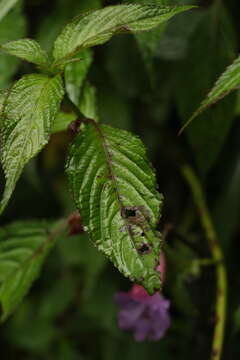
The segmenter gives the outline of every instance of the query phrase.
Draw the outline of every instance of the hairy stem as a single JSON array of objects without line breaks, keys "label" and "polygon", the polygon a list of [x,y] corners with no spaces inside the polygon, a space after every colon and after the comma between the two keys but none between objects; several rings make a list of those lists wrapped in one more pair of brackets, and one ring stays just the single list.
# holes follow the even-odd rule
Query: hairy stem
[{"label": "hairy stem", "polygon": [[220,360],[221,358],[223,345],[226,314],[227,290],[227,282],[226,269],[223,254],[213,224],[206,202],[202,188],[196,176],[191,168],[187,166],[183,166],[182,171],[183,175],[190,187],[194,201],[198,210],[201,222],[206,235],[213,261],[216,265],[216,295],[215,322],[212,346],[211,360]]}]

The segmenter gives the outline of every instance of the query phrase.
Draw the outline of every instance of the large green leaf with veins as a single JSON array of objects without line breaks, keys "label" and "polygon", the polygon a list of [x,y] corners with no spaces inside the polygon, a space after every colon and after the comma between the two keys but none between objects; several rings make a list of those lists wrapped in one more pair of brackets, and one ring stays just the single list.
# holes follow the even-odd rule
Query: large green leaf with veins
[{"label": "large green leaf with veins", "polygon": [[160,236],[156,229],[161,213],[162,197],[156,190],[156,181],[154,172],[146,157],[145,149],[140,139],[126,131],[103,125],[97,125],[94,121],[90,121],[77,136],[71,148],[67,165],[67,171],[75,202],[81,213],[83,222],[95,245],[110,258],[113,263],[122,273],[133,281],[143,285],[151,295],[160,288],[160,277],[156,267],[159,263],[160,245]]},{"label": "large green leaf with veins", "polygon": [[56,40],[54,48],[53,55],[58,64],[70,59],[83,48],[89,47],[102,44],[109,40],[115,33],[130,32],[137,32],[147,30],[149,30],[166,21],[176,14],[189,9],[193,6],[177,6],[173,7],[165,6],[131,4],[130,4],[123,4],[121,5],[111,6],[82,15],[76,18],[64,28],[62,32]]},{"label": "large green leaf with veins", "polygon": [[42,149],[47,144],[52,124],[57,113],[64,93],[62,81],[61,77],[58,75],[52,78],[44,75],[35,74],[25,76],[15,83],[4,102],[0,116],[1,130],[0,128],[1,144],[1,161],[6,179],[6,183],[3,198],[0,204],[0,213],[3,211],[8,202],[15,187],[15,185],[26,163]]}]

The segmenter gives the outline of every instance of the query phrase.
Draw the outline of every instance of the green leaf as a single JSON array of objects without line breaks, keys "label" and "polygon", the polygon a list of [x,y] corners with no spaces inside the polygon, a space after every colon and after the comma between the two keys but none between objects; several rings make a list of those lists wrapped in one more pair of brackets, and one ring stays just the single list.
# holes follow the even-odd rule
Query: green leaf
[{"label": "green leaf", "polygon": [[0,300],[2,312],[1,317],[2,321],[6,319],[16,308],[28,291],[33,282],[38,276],[43,262],[54,243],[54,238],[48,234],[46,222],[29,222],[25,223],[17,222],[0,229]]},{"label": "green leaf", "polygon": [[69,113],[59,112],[53,122],[52,128],[51,129],[51,133],[55,133],[67,130],[68,127],[71,123],[77,119],[77,116],[73,113]]},{"label": "green leaf", "polygon": [[52,50],[53,45],[55,40],[62,29],[67,23],[71,21],[73,17],[77,14],[91,10],[95,10],[101,7],[101,0],[88,0],[84,1],[68,0],[66,3],[66,0],[56,0],[54,8],[48,15],[42,18],[38,28],[37,39],[43,47],[45,49],[48,51]]},{"label": "green leaf", "polygon": [[200,106],[186,123],[182,129],[182,131],[189,125],[191,121],[210,106],[214,104],[235,89],[240,85],[240,55],[225,71],[219,78],[212,89],[207,96]]},{"label": "green leaf", "polygon": [[[4,18],[0,23],[0,45],[10,41],[15,40],[21,37],[25,36],[26,28],[26,24],[25,19],[22,13],[20,4],[18,5],[8,14]],[[6,54],[2,53],[0,55],[0,67],[1,71],[0,82],[0,88],[5,88],[9,86],[10,79],[15,73],[19,64],[19,60]]]},{"label": "green leaf", "polygon": [[0,0],[0,22],[5,16],[17,2],[19,0]]},{"label": "green leaf", "polygon": [[108,41],[115,33],[130,32],[137,32],[151,29],[160,24],[165,22],[177,13],[190,9],[193,6],[183,6],[175,7],[148,5],[129,4],[131,5],[121,5],[111,6],[82,15],[76,18],[64,28],[62,32],[56,40],[53,54],[57,63],[61,63],[71,58],[83,48],[89,47],[102,44]]},{"label": "green leaf", "polygon": [[[231,19],[222,4],[217,2],[213,6],[203,13],[204,16],[190,39],[188,53],[186,59],[179,63],[176,67],[176,84],[175,89],[178,108],[182,121],[186,122],[197,108],[202,100],[213,86],[216,80],[225,69],[228,64],[232,62],[235,56],[235,46],[236,44]],[[231,127],[234,118],[235,96],[233,94],[217,104],[207,112],[204,113],[186,129],[186,135],[193,150],[193,155],[202,174],[206,173],[214,164],[225,141]]]},{"label": "green leaf", "polygon": [[0,46],[0,49],[9,54],[20,58],[27,61],[35,64],[39,66],[45,66],[45,67],[49,66],[49,59],[47,54],[40,46],[35,40],[29,39],[22,39],[20,40],[12,41],[8,43],[4,44]]},{"label": "green leaf", "polygon": [[79,54],[79,61],[75,62],[73,62],[67,65],[65,71],[65,76],[66,90],[72,102],[77,106],[79,105],[80,96],[83,84],[84,81],[87,75],[89,69],[92,63],[93,57],[92,53],[90,49],[85,49],[85,50],[80,53],[82,54]]},{"label": "green leaf", "polygon": [[2,113],[3,107],[6,97],[8,93],[7,91],[0,91],[0,114]]},{"label": "green leaf", "polygon": [[156,182],[155,175],[146,157],[145,149],[141,141],[130,133],[104,125],[99,126],[92,121],[85,125],[83,130],[77,136],[71,148],[67,166],[67,172],[75,202],[80,211],[83,222],[94,243],[114,264],[122,273],[133,281],[143,285],[151,295],[160,288],[160,281],[159,272],[156,271],[156,267],[159,262],[160,247],[161,243],[159,233],[155,231],[161,213],[162,197],[156,190]]},{"label": "green leaf", "polygon": [[9,93],[9,90],[2,90],[4,91],[0,91],[0,130],[2,126],[2,114],[4,106],[5,101]]},{"label": "green leaf", "polygon": [[47,144],[52,124],[55,117],[59,109],[60,103],[64,94],[62,80],[59,75],[52,78],[38,74],[32,74],[25,76],[15,83],[5,101],[3,107],[1,118],[2,125],[0,130],[1,142],[1,161],[6,179],[6,183],[3,198],[0,204],[0,213],[4,210],[11,196],[17,181],[26,163],[42,149]]},{"label": "green leaf", "polygon": [[98,115],[97,99],[96,94],[96,88],[87,82],[84,87],[80,101],[79,107],[81,112],[86,118],[91,119],[98,121],[99,116]]}]

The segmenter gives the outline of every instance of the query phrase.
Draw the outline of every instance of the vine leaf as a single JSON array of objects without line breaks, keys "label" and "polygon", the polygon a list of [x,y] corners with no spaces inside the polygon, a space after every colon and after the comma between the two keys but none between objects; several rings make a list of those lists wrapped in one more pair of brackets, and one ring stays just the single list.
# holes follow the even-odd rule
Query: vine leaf
[{"label": "vine leaf", "polygon": [[5,16],[18,1],[19,0],[0,0],[0,22]]},{"label": "vine leaf", "polygon": [[160,288],[160,277],[156,267],[159,261],[160,247],[160,236],[156,229],[161,211],[162,197],[156,190],[156,181],[154,172],[148,162],[143,144],[137,137],[126,131],[103,125],[98,125],[93,121],[89,121],[77,136],[71,148],[67,164],[67,172],[76,205],[80,210],[83,222],[94,243],[114,264],[122,273],[133,281],[143,285],[151,295]]},{"label": "vine leaf", "polygon": [[43,262],[54,244],[54,233],[48,233],[48,225],[44,222],[17,222],[0,229],[0,300],[2,313],[1,314],[1,321],[4,321],[16,308],[28,291],[33,282],[39,275]]},{"label": "vine leaf", "polygon": [[52,124],[55,117],[59,109],[60,103],[64,94],[62,80],[59,75],[52,78],[39,74],[31,74],[23,77],[15,83],[5,100],[2,109],[0,122],[1,124],[0,134],[1,140],[1,161],[6,179],[6,183],[3,198],[0,204],[0,213],[4,210],[11,196],[17,181],[26,163],[42,149],[47,144]]},{"label": "vine leaf", "polygon": [[219,78],[201,105],[184,125],[181,129],[179,133],[181,134],[186,127],[191,123],[191,121],[199,115],[210,106],[214,104],[223,98],[240,85],[240,55],[224,72]]},{"label": "vine leaf", "polygon": [[48,54],[40,47],[39,43],[34,40],[25,38],[27,39],[22,39],[9,42],[0,46],[0,49],[10,55],[12,55],[27,61],[35,64],[41,67],[48,67],[49,65],[49,61]]},{"label": "vine leaf", "polygon": [[76,18],[64,28],[62,32],[58,37],[55,42],[53,54],[57,64],[62,64],[75,56],[81,49],[105,43],[116,33],[129,32],[137,32],[147,30],[149,30],[166,21],[176,14],[189,9],[193,8],[193,6],[175,6],[175,7],[151,5],[129,4],[111,6],[82,15]]}]

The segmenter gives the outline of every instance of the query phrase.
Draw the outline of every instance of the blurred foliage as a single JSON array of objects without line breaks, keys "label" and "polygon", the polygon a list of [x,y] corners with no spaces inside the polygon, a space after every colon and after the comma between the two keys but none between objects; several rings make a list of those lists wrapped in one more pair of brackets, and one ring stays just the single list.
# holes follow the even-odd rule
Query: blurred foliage
[{"label": "blurred foliage", "polygon": [[[185,162],[193,166],[201,179],[227,263],[229,290],[228,315],[223,360],[239,360],[240,352],[240,291],[239,263],[240,165],[240,127],[238,122],[240,114],[240,91],[233,93],[194,120],[179,138],[177,134],[181,127],[198,107],[220,75],[236,56],[240,48],[239,0],[206,0],[192,1],[162,0],[163,4],[198,4],[199,8],[171,19],[169,23],[150,32],[138,35],[119,35],[103,46],[94,48],[93,53],[85,55],[89,66],[87,78],[80,65],[71,64],[77,75],[70,80],[79,86],[77,93],[71,93],[74,101],[82,95],[82,112],[89,114],[88,98],[96,100],[95,112],[88,115],[110,125],[134,131],[142,138],[148,150],[148,154],[156,170],[159,187],[165,198],[164,214],[159,227],[165,236],[164,248],[167,256],[167,277],[163,292],[171,301],[172,326],[164,339],[157,343],[135,343],[131,335],[117,328],[117,308],[113,301],[114,292],[130,289],[130,285],[91,244],[86,234],[64,235],[59,238],[42,271],[42,275],[33,286],[30,293],[7,322],[1,325],[0,332],[1,355],[3,359],[16,360],[105,360],[158,358],[164,360],[209,359],[213,323],[215,278],[212,265],[205,266],[200,260],[210,258],[209,250],[188,191],[178,169]],[[17,186],[15,195],[0,221],[2,226],[13,221],[43,218],[50,221],[67,216],[75,210],[64,172],[66,153],[73,136],[69,126],[75,119],[69,108],[63,108],[63,113],[56,119],[55,130],[50,142],[43,152],[27,166]],[[27,36],[37,39],[47,51],[52,48],[53,42],[63,25],[80,12],[98,8],[103,5],[120,3],[113,0],[22,0],[17,3],[0,22],[0,44]],[[0,89],[6,88],[24,73],[31,73],[34,67],[2,53],[0,59]],[[3,189],[4,178],[1,170],[0,183]]]}]

